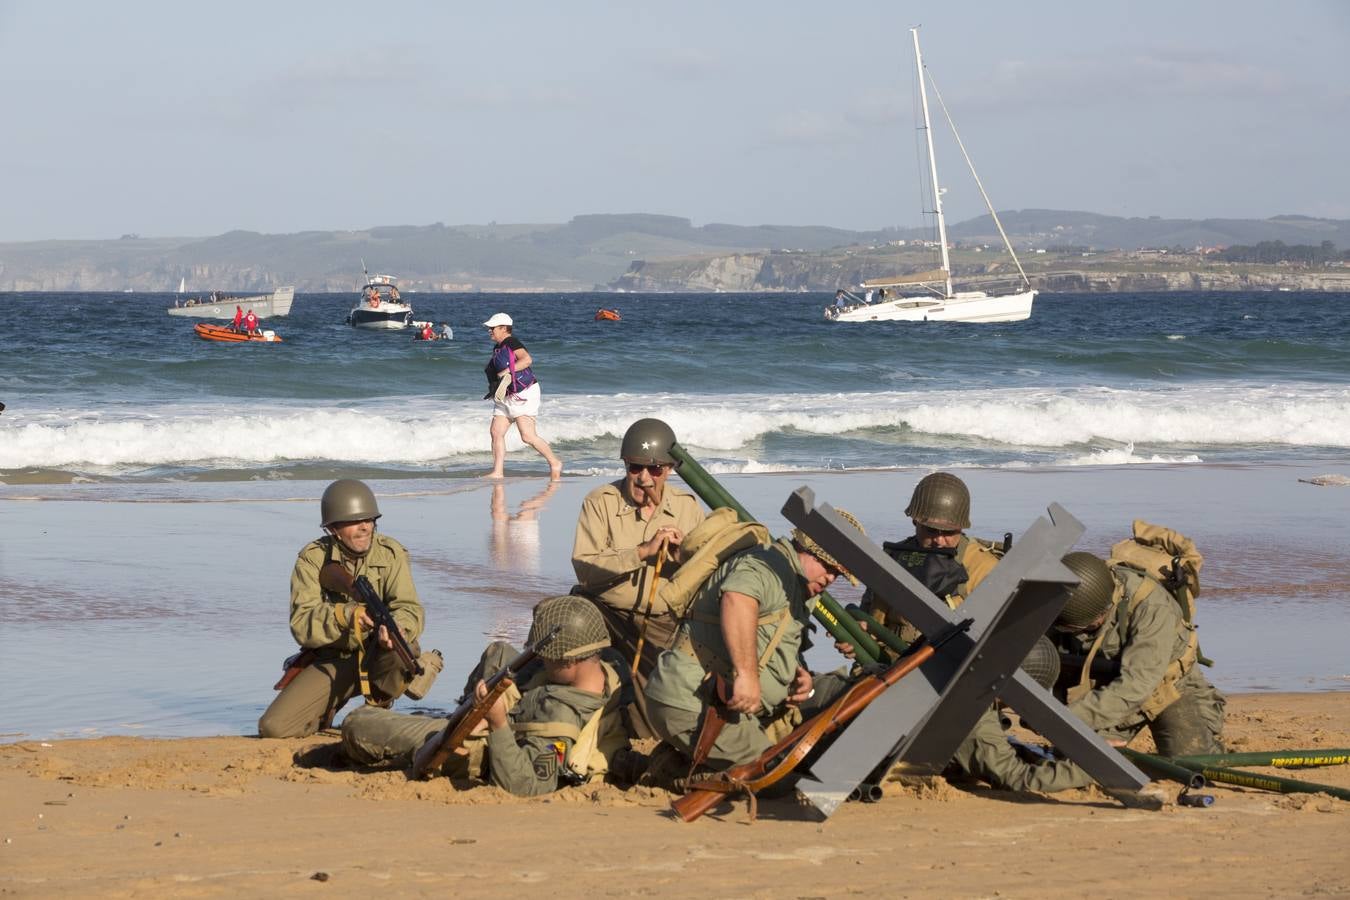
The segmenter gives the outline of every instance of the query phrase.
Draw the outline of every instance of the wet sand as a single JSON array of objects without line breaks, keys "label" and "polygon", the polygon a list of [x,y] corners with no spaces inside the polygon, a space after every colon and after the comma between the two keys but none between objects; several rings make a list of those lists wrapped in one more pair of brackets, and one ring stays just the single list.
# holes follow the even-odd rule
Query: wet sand
[{"label": "wet sand", "polygon": [[[323,482],[231,482],[211,484],[0,486],[0,592],[8,601],[0,679],[28,687],[8,700],[1,740],[117,734],[184,736],[252,733],[283,659],[295,649],[286,628],[288,577],[298,548],[317,534],[317,501]],[[1225,690],[1342,690],[1350,688],[1350,665],[1342,644],[1350,614],[1350,487],[1316,487],[1297,480],[1336,470],[1324,466],[1133,466],[1050,470],[987,469],[962,471],[974,494],[973,534],[989,537],[1020,533],[1055,500],[1089,528],[1080,546],[1101,552],[1126,534],[1137,515],[1190,533],[1206,555],[1200,610],[1202,645],[1219,665],[1208,674]],[[573,476],[554,486],[540,478],[514,478],[497,487],[480,481],[418,479],[375,483],[384,514],[380,527],[408,546],[429,623],[422,645],[443,650],[450,675],[467,668],[490,639],[522,640],[534,601],[570,589],[570,552],[577,509],[585,493],[608,478]],[[908,494],[921,471],[815,472],[721,476],[729,490],[782,534],[788,527],[778,512],[791,490],[807,484],[821,501],[852,510],[878,540],[902,537]],[[444,708],[461,681],[446,676],[423,705]],[[822,641],[808,659],[815,668],[834,669],[840,660]],[[834,591],[845,602],[858,594],[842,582]]]}]

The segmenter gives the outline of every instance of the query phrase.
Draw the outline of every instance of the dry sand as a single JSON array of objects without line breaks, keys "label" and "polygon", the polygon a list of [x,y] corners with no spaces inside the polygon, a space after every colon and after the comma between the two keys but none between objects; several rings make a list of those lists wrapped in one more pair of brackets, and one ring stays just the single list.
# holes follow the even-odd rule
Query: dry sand
[{"label": "dry sand", "polygon": [[[953,787],[938,778],[918,787],[891,785],[879,804],[847,804],[823,826],[786,801],[761,803],[759,820],[749,825],[743,802],[690,825],[669,818],[665,792],[604,786],[570,789],[543,800],[520,800],[487,786],[458,792],[445,779],[413,784],[400,771],[356,772],[331,764],[332,737],[273,742],[241,737],[158,740],[120,737],[0,746],[0,894],[8,896],[363,896],[377,890],[401,895],[590,896],[648,895],[801,898],[868,892],[874,896],[1232,896],[1349,895],[1350,804],[1321,795],[1283,795],[1217,786],[1212,808],[1126,811],[1093,790],[1042,797]],[[1350,746],[1350,692],[1236,695],[1230,702],[1228,741],[1237,750]],[[1350,765],[1280,774],[1350,788]]]}]

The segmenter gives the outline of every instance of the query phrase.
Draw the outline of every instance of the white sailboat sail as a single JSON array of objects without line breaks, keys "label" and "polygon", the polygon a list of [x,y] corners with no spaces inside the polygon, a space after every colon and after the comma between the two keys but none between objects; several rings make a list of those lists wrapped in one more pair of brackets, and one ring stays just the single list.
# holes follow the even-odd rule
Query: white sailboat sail
[{"label": "white sailboat sail", "polygon": [[933,211],[936,220],[942,268],[911,275],[868,279],[860,286],[865,289],[877,288],[928,285],[928,293],[826,308],[826,320],[846,322],[899,321],[1011,322],[1029,318],[1036,293],[1018,260],[935,84],[933,90],[982,196],[1022,279],[1022,290],[1008,294],[992,294],[981,291],[957,291],[953,289],[947,233],[930,119],[927,88],[931,78],[923,62],[917,28],[911,28],[932,195]]},{"label": "white sailboat sail", "polygon": [[180,283],[178,287],[177,293],[181,294],[185,292],[185,277],[180,277]]}]

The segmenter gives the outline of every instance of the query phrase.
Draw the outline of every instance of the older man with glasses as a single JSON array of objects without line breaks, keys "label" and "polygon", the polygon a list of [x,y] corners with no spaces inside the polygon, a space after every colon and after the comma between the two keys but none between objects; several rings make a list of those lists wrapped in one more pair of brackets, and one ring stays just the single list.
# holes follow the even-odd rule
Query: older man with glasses
[{"label": "older man with glasses", "polygon": [[653,593],[653,578],[668,579],[680,562],[678,551],[686,534],[704,520],[704,513],[693,495],[667,483],[676,464],[669,451],[677,439],[671,427],[659,419],[647,418],[635,422],[624,435],[619,453],[626,467],[623,478],[593,490],[583,501],[576,529],[572,560],[578,583],[573,592],[593,599],[604,615],[613,646],[632,663],[641,636],[642,649],[637,671],[639,685],[643,684],[660,651],[671,645],[679,621]]}]

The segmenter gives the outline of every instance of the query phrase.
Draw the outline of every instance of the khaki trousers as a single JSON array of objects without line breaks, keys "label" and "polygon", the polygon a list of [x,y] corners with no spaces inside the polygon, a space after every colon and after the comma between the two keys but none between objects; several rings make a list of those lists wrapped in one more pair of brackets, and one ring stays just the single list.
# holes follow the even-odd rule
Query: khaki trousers
[{"label": "khaki trousers", "polygon": [[[356,653],[344,654],[337,650],[322,649],[314,663],[304,669],[277,695],[258,722],[259,736],[266,738],[288,738],[309,736],[329,724],[340,709],[360,693],[358,664]],[[393,651],[378,647],[366,655],[372,693],[376,701],[388,703],[402,694],[410,680]],[[421,654],[416,641],[410,643],[414,657]]]}]

